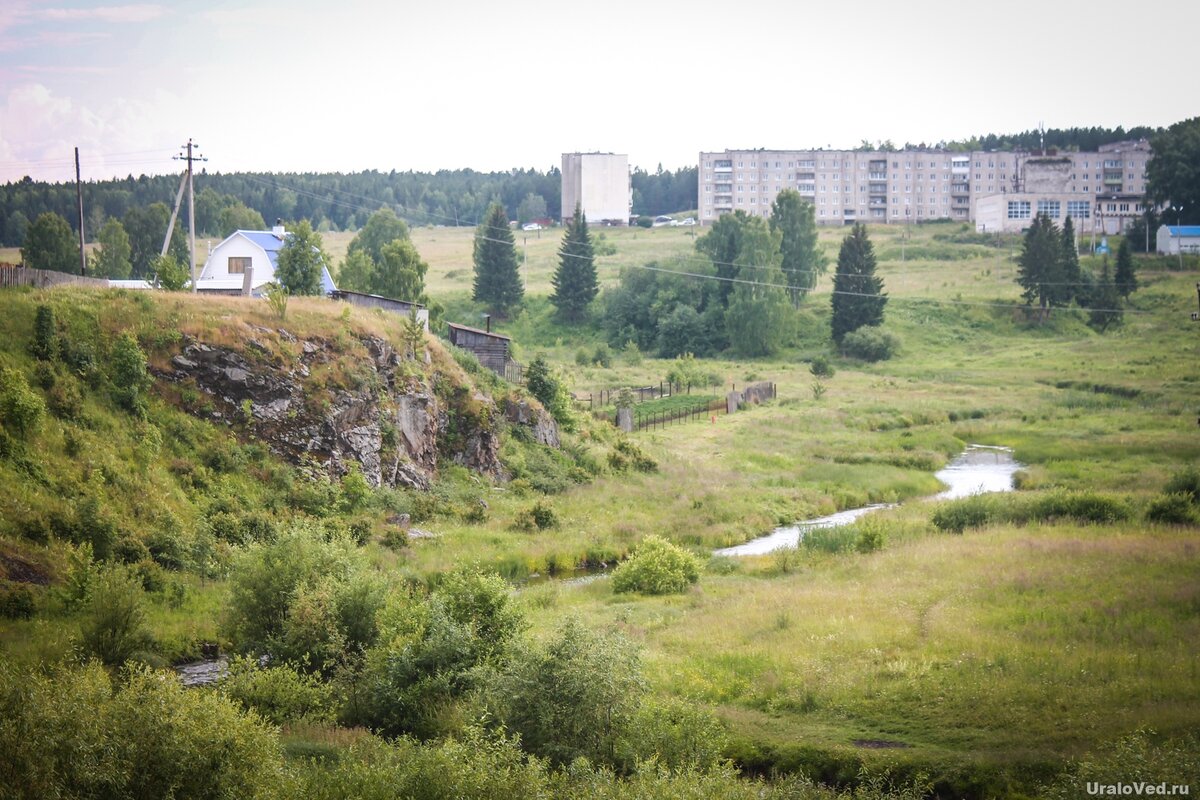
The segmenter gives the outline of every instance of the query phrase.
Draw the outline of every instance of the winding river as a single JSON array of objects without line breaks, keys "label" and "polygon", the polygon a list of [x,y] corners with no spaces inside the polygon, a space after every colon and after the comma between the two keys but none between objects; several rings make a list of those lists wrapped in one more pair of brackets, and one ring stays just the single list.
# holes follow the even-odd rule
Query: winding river
[{"label": "winding river", "polygon": [[[949,488],[927,499],[953,499],[981,493],[1011,491],[1013,487],[1013,474],[1024,466],[1015,461],[1009,448],[980,445],[969,445],[966,450],[934,475]],[[731,557],[767,554],[778,549],[797,546],[806,531],[846,525],[873,511],[891,507],[895,504],[876,504],[853,509],[844,510],[828,516],[802,521],[776,529],[770,533],[740,545],[715,550],[714,555]]]}]

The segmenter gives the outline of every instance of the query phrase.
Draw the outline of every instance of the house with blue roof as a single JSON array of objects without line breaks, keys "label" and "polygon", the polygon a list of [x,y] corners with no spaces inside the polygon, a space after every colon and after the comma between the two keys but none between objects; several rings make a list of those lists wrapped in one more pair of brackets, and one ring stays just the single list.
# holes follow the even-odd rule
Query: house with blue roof
[{"label": "house with blue roof", "polygon": [[[279,252],[286,243],[289,235],[280,221],[271,231],[237,230],[211,250],[196,285],[197,291],[228,295],[249,294],[256,297],[262,296],[265,284],[275,280]],[[323,265],[321,277],[322,292],[327,295],[336,289],[327,265]]]},{"label": "house with blue roof", "polygon": [[1189,225],[1177,226],[1161,225],[1157,232],[1156,245],[1157,252],[1161,254],[1200,254],[1200,225]]}]

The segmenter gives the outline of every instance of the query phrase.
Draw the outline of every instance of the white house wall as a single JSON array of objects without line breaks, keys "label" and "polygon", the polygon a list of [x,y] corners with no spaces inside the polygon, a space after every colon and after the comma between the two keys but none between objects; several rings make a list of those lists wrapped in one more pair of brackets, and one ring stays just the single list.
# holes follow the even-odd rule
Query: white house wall
[{"label": "white house wall", "polygon": [[253,286],[258,286],[274,279],[274,269],[269,258],[264,250],[240,234],[235,234],[212,250],[200,276],[200,281],[215,279],[243,279],[243,275],[239,273],[229,274],[228,269],[228,258],[233,257],[248,257],[252,258],[253,276]]}]

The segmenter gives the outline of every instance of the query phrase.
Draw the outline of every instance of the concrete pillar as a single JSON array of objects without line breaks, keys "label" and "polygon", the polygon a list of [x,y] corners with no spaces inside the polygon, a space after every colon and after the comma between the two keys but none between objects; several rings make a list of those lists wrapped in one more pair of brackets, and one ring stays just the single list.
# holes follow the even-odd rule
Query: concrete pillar
[{"label": "concrete pillar", "polygon": [[736,412],[739,407],[741,399],[741,393],[736,391],[732,391],[727,394],[727,413],[731,414]]},{"label": "concrete pillar", "polygon": [[617,409],[617,425],[619,429],[627,433],[633,432],[634,424],[633,409],[629,407],[622,407]]}]

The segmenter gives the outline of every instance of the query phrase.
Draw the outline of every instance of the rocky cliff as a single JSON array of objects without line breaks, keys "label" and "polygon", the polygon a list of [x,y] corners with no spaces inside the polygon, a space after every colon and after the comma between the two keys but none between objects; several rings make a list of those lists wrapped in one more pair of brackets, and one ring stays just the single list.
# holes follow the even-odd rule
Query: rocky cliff
[{"label": "rocky cliff", "polygon": [[242,324],[235,331],[222,331],[221,343],[185,336],[181,351],[156,373],[189,412],[233,426],[243,436],[263,441],[272,451],[295,464],[319,467],[335,478],[358,466],[370,485],[427,489],[441,459],[464,465],[497,481],[508,478],[499,457],[501,431],[505,425],[525,425],[538,443],[558,447],[558,427],[541,406],[516,392],[498,400],[483,393],[435,340],[428,340],[420,357],[413,357],[379,336],[344,332],[335,339],[304,337],[285,329]]}]

